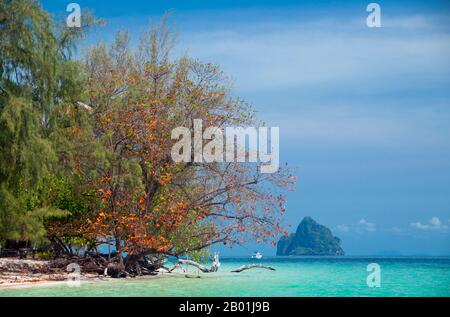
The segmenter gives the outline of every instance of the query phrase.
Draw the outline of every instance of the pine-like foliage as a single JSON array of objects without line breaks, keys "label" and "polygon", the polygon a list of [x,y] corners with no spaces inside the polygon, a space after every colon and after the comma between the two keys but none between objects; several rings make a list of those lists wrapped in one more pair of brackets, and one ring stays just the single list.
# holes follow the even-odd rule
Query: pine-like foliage
[{"label": "pine-like foliage", "polygon": [[0,5],[0,242],[9,239],[43,242],[46,238],[45,221],[51,217],[65,215],[66,213],[54,207],[44,192],[53,186],[50,180],[54,180],[55,165],[58,161],[57,147],[53,144],[51,136],[58,134],[58,119],[54,114],[67,104],[77,99],[81,91],[76,63],[70,60],[72,42],[82,33],[81,29],[69,29],[63,26],[58,26],[54,21],[41,7],[38,1],[30,0],[1,0]]}]

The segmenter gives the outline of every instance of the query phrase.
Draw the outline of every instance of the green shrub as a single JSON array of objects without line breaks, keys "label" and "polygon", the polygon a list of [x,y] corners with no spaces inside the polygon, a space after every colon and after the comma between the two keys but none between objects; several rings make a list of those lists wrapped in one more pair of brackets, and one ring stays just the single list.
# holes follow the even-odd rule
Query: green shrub
[{"label": "green shrub", "polygon": [[35,256],[37,258],[41,260],[49,260],[54,259],[54,255],[52,251],[44,251],[42,252],[37,252]]}]

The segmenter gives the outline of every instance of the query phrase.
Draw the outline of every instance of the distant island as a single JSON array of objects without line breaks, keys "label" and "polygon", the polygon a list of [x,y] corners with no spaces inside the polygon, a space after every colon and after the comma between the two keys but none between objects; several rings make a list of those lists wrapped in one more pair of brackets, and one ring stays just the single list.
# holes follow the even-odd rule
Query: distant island
[{"label": "distant island", "polygon": [[333,236],[331,230],[324,226],[319,224],[310,217],[305,217],[299,225],[295,234],[293,233],[288,236],[285,236],[280,239],[277,245],[277,256],[286,256],[290,255],[305,256],[344,256],[344,251],[341,246],[341,240],[337,237]]}]

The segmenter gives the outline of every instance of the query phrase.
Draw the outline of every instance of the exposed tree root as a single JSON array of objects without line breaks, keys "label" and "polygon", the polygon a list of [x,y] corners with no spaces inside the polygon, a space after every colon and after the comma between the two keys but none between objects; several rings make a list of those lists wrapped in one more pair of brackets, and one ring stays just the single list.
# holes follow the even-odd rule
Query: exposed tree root
[{"label": "exposed tree root", "polygon": [[[125,258],[116,255],[110,260],[103,256],[73,257],[62,258],[52,261],[48,264],[49,269],[54,269],[65,270],[68,265],[74,263],[78,264],[83,272],[90,273],[96,273],[102,276],[109,276],[115,278],[132,277],[146,275],[155,275],[163,273],[172,273],[177,267],[186,272],[181,265],[190,265],[197,268],[204,273],[212,273],[217,272],[220,266],[218,255],[216,254],[213,262],[210,268],[192,260],[187,260],[179,259],[175,266],[171,269],[164,267],[162,261],[157,258],[150,258],[146,256],[129,256]],[[255,268],[259,268],[276,271],[273,267],[267,266],[260,264],[249,264],[230,271],[236,273]],[[193,278],[193,276],[185,276],[189,278]]]}]

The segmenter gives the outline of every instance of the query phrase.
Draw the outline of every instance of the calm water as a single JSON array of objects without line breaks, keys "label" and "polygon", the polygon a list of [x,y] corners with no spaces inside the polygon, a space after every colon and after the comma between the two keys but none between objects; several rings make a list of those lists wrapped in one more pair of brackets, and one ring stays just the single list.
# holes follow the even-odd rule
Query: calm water
[{"label": "calm water", "polygon": [[[0,290],[0,296],[159,296],[450,296],[450,257],[414,257],[409,258],[403,257],[392,258],[386,257],[368,258],[362,257],[324,258],[315,257],[299,258],[264,258],[259,263],[276,267],[276,272],[259,269],[248,270],[241,273],[229,273],[231,269],[257,261],[246,258],[222,258],[220,273],[201,274],[201,278],[186,278],[182,276],[157,278],[144,280],[138,279],[117,280],[94,283],[83,283],[77,289],[65,286],[41,287]],[[366,269],[369,263],[378,263],[381,267],[381,288],[369,288],[365,282],[369,273]],[[193,275],[197,270],[191,267],[188,271]]]}]

